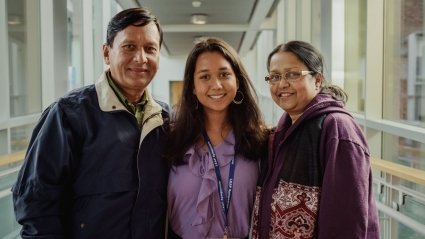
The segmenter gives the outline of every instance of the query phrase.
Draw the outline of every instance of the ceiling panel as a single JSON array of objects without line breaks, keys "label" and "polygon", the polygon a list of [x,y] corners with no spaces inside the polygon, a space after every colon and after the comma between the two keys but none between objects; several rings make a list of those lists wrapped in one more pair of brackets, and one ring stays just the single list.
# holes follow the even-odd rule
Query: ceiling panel
[{"label": "ceiling panel", "polygon": [[[164,30],[164,47],[169,55],[177,56],[182,55],[187,55],[192,47],[195,38],[201,36],[212,36],[222,38],[235,48],[239,53],[244,54],[253,44],[264,20],[267,16],[271,8],[276,5],[279,0],[197,0],[202,3],[200,7],[192,7],[192,0],[137,0],[136,2],[141,6],[149,8],[158,18]],[[194,25],[190,23],[190,19],[193,14],[207,14],[207,24],[203,25]]]},{"label": "ceiling panel", "polygon": [[201,1],[201,6],[197,8],[192,6],[192,0],[138,0],[140,6],[148,7],[160,20],[161,24],[190,24],[191,15],[196,13],[207,14],[208,24],[246,24],[248,23],[256,1],[254,0],[205,0]]},{"label": "ceiling panel", "polygon": [[201,37],[212,36],[221,38],[231,45],[234,49],[238,49],[240,44],[240,40],[243,36],[243,32],[216,32],[204,33],[200,32],[198,35],[194,35],[194,33],[164,33],[164,39],[165,39],[164,43],[168,50],[170,55],[187,55],[194,44],[195,40],[197,36]]}]

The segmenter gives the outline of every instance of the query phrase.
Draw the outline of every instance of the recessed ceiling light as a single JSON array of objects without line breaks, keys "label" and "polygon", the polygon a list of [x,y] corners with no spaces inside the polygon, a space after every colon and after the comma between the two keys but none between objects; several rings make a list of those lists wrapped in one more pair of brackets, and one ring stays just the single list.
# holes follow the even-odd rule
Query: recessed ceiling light
[{"label": "recessed ceiling light", "polygon": [[191,18],[190,17],[190,21],[192,24],[201,25],[206,24],[207,22],[207,15],[205,14],[193,14]]},{"label": "recessed ceiling light", "polygon": [[194,24],[200,25],[205,24],[206,24],[207,20],[207,15],[205,14],[193,14],[191,17],[191,23]]},{"label": "recessed ceiling light", "polygon": [[18,25],[22,24],[22,20],[20,16],[18,15],[8,15],[8,24],[11,25]]},{"label": "recessed ceiling light", "polygon": [[202,4],[202,2],[200,1],[194,0],[196,1],[192,1],[192,6],[196,8],[199,8]]}]

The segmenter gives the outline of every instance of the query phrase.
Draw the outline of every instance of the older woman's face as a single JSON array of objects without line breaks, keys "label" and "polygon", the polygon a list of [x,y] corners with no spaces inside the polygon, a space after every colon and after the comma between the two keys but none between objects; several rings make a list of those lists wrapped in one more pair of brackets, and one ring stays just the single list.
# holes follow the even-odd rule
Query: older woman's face
[{"label": "older woman's face", "polygon": [[[270,90],[273,100],[284,110],[289,114],[293,122],[304,112],[305,108],[316,95],[319,92],[320,80],[308,73],[307,75],[301,76],[298,80],[289,82],[285,79],[281,79],[281,81],[276,84],[270,85]],[[283,75],[289,71],[308,71],[309,69],[298,59],[296,55],[290,52],[278,52],[272,56],[269,67],[270,71],[269,74],[278,74]]]}]

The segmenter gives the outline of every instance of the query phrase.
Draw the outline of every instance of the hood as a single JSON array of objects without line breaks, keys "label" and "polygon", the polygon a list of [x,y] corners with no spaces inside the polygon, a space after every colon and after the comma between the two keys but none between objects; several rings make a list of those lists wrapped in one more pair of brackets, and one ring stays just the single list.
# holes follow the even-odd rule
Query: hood
[{"label": "hood", "polygon": [[335,100],[331,95],[320,93],[307,105],[303,114],[298,118],[296,122],[292,126],[292,121],[288,113],[284,113],[278,123],[276,130],[276,132],[287,129],[291,126],[291,131],[295,129],[298,125],[307,120],[315,117],[319,115],[340,112],[338,113],[343,113],[351,116],[349,112],[344,109],[344,102]]}]

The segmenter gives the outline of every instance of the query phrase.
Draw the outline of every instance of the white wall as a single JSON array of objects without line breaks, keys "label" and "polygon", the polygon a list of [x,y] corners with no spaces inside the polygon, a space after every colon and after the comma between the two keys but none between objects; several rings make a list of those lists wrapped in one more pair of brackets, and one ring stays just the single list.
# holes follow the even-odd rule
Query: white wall
[{"label": "white wall", "polygon": [[158,100],[162,101],[169,104],[170,102],[170,98],[169,81],[183,80],[184,69],[186,60],[186,56],[171,57],[161,54],[160,59],[159,68],[157,73],[155,77],[151,83],[149,89],[154,97]]}]

